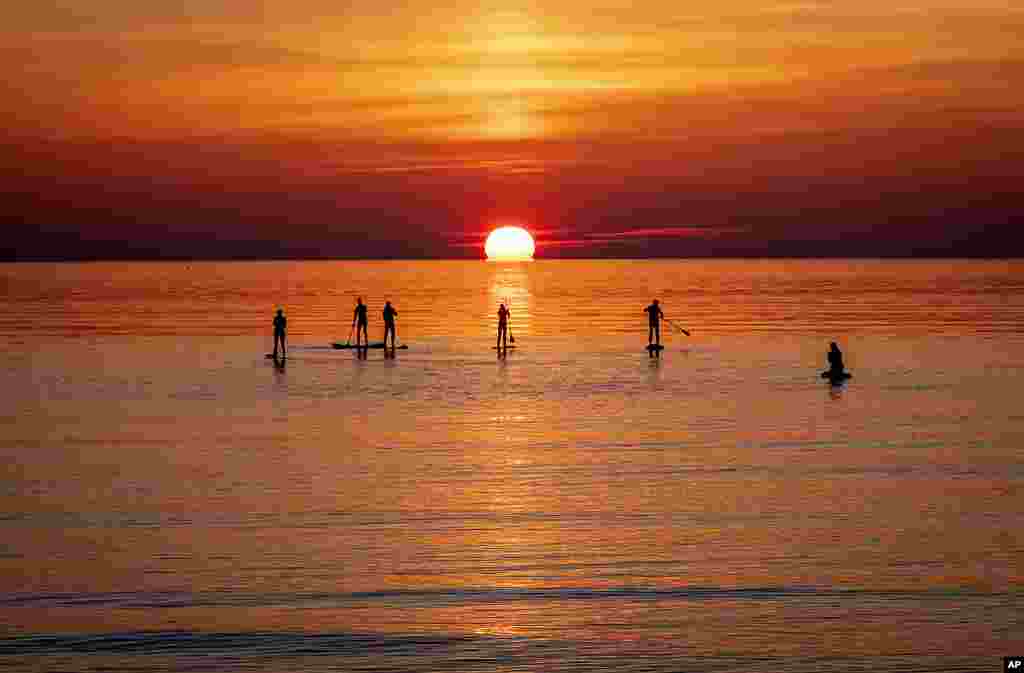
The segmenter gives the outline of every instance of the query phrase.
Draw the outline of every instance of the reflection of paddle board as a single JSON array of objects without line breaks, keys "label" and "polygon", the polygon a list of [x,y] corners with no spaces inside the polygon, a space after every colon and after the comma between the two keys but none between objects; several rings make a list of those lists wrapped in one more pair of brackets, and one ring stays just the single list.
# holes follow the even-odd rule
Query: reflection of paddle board
[{"label": "reflection of paddle board", "polygon": [[653,344],[649,344],[646,348],[647,351],[652,351],[650,352],[664,350],[664,346],[663,345]]},{"label": "reflection of paddle board", "polygon": [[[369,349],[382,349],[385,347],[383,342],[372,342],[366,345],[361,344],[359,345],[347,343],[338,343],[336,342],[331,344],[334,349],[360,349],[364,348]],[[404,344],[393,348],[400,350],[408,349],[408,345]]]},{"label": "reflection of paddle board", "polygon": [[844,372],[840,374],[834,374],[830,371],[825,371],[821,373],[821,378],[829,380],[833,383],[838,383],[852,378],[852,374],[848,372]]}]

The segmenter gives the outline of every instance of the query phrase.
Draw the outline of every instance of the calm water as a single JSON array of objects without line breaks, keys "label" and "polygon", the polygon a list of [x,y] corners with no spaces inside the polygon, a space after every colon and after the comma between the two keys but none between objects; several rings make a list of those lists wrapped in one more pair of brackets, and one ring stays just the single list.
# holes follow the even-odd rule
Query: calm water
[{"label": "calm water", "polygon": [[[1017,262],[562,262],[499,265],[473,262],[0,265],[7,367],[0,371],[0,666],[11,670],[757,671],[996,671],[1004,655],[1023,653],[1024,453],[1024,264]],[[348,335],[356,294],[371,304],[371,337],[380,338],[379,310],[386,297],[399,309],[398,337],[411,346],[391,360],[375,350],[364,360],[326,346]],[[693,337],[665,333],[665,355],[647,358],[644,307],[654,296]],[[839,339],[855,379],[836,389],[816,378],[829,340]],[[272,310],[280,303],[289,317],[291,355],[283,370],[267,361]],[[502,360],[491,350],[497,302],[510,297],[517,348]]]}]

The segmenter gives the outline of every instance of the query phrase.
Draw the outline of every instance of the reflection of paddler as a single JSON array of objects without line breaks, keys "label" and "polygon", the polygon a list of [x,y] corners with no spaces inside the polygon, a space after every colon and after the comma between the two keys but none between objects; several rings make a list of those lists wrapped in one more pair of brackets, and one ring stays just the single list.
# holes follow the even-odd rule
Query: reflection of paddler
[{"label": "reflection of paddler", "polygon": [[496,347],[500,349],[503,348],[507,348],[508,323],[510,315],[510,311],[506,307],[504,303],[501,303],[498,312],[497,343]]}]

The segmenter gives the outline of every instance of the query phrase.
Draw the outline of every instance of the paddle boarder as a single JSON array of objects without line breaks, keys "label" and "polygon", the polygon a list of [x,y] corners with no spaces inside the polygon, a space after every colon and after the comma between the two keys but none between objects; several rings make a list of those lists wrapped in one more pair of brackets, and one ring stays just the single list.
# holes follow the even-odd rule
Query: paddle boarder
[{"label": "paddle boarder", "polygon": [[827,354],[827,359],[830,367],[827,373],[830,378],[840,379],[846,377],[846,374],[841,351],[835,342],[831,342],[829,350]]},{"label": "paddle boarder", "polygon": [[653,299],[652,304],[645,308],[644,312],[648,313],[649,321],[649,342],[648,346],[655,345],[660,346],[660,320],[664,315],[659,305],[659,299]]},{"label": "paddle boarder", "polygon": [[368,334],[368,316],[367,307],[363,302],[362,297],[358,297],[356,306],[354,310],[353,324],[356,334],[357,348],[360,344],[360,331],[362,332],[363,338],[363,345],[369,347]]},{"label": "paddle boarder", "polygon": [[396,345],[396,339],[395,318],[399,313],[392,307],[390,301],[386,301],[383,311],[383,318],[385,326],[384,339],[384,348],[387,349],[388,341],[389,332],[391,336],[391,345],[393,350]]},{"label": "paddle boarder", "polygon": [[497,313],[498,317],[497,338],[497,343],[496,348],[501,349],[507,349],[507,342],[508,322],[510,315],[510,311],[506,307],[504,303],[501,303]]},{"label": "paddle boarder", "polygon": [[283,309],[278,309],[273,320],[274,343],[273,356],[274,360],[277,360],[278,345],[280,344],[283,359],[286,355],[285,345],[287,320],[283,314]]}]

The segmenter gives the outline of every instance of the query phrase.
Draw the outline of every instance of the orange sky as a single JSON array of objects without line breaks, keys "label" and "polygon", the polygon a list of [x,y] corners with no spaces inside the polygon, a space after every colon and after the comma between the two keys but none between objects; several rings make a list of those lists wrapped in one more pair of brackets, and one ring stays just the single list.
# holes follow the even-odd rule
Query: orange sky
[{"label": "orange sky", "polygon": [[[180,209],[175,216],[215,228],[223,238],[252,241],[251,194],[267,199],[255,215],[282,212],[308,237],[303,249],[331,256],[339,219],[344,233],[399,221],[408,230],[398,254],[463,255],[495,219],[515,219],[549,233],[547,249],[644,255],[644,248],[587,247],[594,236],[612,242],[679,227],[678,254],[709,252],[692,248],[694,227],[717,232],[720,242],[747,230],[746,246],[806,238],[752,222],[737,198],[772,218],[794,218],[800,179],[827,198],[859,203],[887,189],[950,195],[951,183],[960,186],[936,225],[943,246],[962,240],[969,219],[973,238],[999,236],[1021,216],[1011,183],[1024,163],[1024,7],[1012,2],[935,0],[902,5],[891,1],[767,2],[720,0],[705,7],[665,2],[460,2],[348,3],[323,0],[167,0],[58,3],[51,1],[7,4],[0,11],[2,176],[17,196],[5,218],[38,247],[32,228],[109,242],[125,235],[103,215],[111,211],[143,227],[142,248],[187,247],[166,217],[168,201]],[[849,222],[886,252],[886,225],[905,215],[924,228],[935,216],[924,197],[916,205],[873,204]],[[615,195],[615,209],[600,209],[590,201],[595,194]],[[983,212],[949,218],[949,211],[983,201]],[[388,256],[386,239],[365,254]],[[807,203],[820,223],[824,205]]]}]

